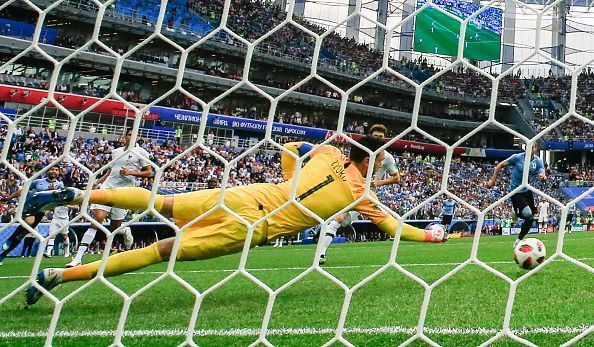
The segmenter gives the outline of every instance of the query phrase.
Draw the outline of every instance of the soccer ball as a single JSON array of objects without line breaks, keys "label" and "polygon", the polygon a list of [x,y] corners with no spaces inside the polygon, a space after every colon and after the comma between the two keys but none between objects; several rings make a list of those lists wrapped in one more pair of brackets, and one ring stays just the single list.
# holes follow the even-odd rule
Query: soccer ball
[{"label": "soccer ball", "polygon": [[444,238],[446,233],[445,234],[445,229],[443,225],[436,223],[428,226],[426,230],[431,234],[433,242],[439,242],[443,241]]},{"label": "soccer ball", "polygon": [[517,264],[523,269],[529,270],[535,268],[544,261],[546,254],[546,250],[545,246],[541,240],[534,238],[526,238],[517,243],[517,244],[514,248],[514,259]]}]

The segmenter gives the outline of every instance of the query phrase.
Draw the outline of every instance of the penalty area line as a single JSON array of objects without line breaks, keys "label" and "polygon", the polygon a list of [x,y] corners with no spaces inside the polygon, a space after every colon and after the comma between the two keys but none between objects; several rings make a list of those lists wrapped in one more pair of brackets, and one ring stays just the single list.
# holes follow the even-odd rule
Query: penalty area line
[{"label": "penalty area line", "polygon": [[[500,329],[483,327],[475,328],[452,328],[442,327],[434,328],[428,327],[424,329],[425,334],[448,335],[494,335],[501,331]],[[516,335],[537,334],[579,334],[590,327],[585,325],[570,327],[540,327],[511,329]],[[344,333],[349,334],[406,334],[413,335],[417,328],[396,326],[394,327],[346,328]],[[259,328],[240,328],[238,329],[204,329],[195,331],[193,336],[257,336],[261,333]],[[306,328],[299,328],[269,329],[267,335],[304,335],[335,334],[335,328]],[[160,329],[158,330],[128,330],[123,332],[123,336],[131,337],[164,336],[186,336],[187,330],[180,329]],[[88,330],[76,331],[57,331],[53,337],[75,338],[80,337],[111,337],[115,335],[115,331],[109,330]],[[47,331],[7,331],[0,333],[0,338],[34,338],[47,336]]]}]

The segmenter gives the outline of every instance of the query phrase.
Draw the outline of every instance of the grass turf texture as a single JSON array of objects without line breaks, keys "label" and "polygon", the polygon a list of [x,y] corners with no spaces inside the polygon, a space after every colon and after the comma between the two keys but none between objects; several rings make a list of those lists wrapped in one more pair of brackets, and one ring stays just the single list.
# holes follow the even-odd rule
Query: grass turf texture
[{"label": "grass turf texture", "polygon": [[[577,335],[583,327],[594,324],[594,274],[565,261],[555,261],[519,285],[511,319],[512,329],[526,329],[521,336],[540,346],[557,346]],[[489,339],[502,325],[509,289],[504,281],[475,265],[469,265],[436,287],[433,291],[426,319],[427,335],[439,344],[446,346],[475,346]],[[422,286],[391,267],[370,281],[353,294],[346,322],[345,338],[358,346],[398,345],[410,337],[418,321],[423,295]],[[313,271],[278,295],[271,315],[269,342],[281,346],[319,346],[332,338],[344,298],[344,291],[327,278]],[[237,275],[204,298],[196,329],[202,332],[193,339],[201,346],[245,346],[256,340],[268,299],[264,290],[242,275]],[[171,278],[166,278],[135,298],[131,305],[125,328],[131,335],[123,337],[123,343],[130,346],[172,346],[182,343],[195,301],[195,296]],[[59,335],[52,340],[55,346],[79,345],[104,346],[114,341],[108,335],[117,325],[124,300],[101,283],[96,282],[65,303],[57,327]],[[429,283],[433,283],[469,257],[472,239],[456,239],[443,244],[400,243],[397,263]],[[315,247],[295,245],[281,248],[259,247],[250,252],[247,267],[252,274],[275,290],[303,272],[312,263]],[[326,270],[350,287],[371,275],[387,262],[392,242],[333,245],[329,250]],[[3,333],[46,332],[55,305],[46,298],[28,309],[23,309],[23,294],[19,293],[0,306],[3,323],[0,329],[0,346],[29,346],[44,344],[41,336],[9,337]],[[206,261],[177,263],[175,271],[198,290],[204,290],[232,274],[239,264],[239,254]],[[483,237],[479,249],[478,258],[515,280],[526,273],[511,262],[513,237]],[[0,269],[0,295],[5,296],[26,281],[33,264],[32,259],[8,258]],[[566,234],[564,249],[567,254],[593,267],[594,232]],[[130,294],[157,278],[167,267],[161,263],[133,274],[110,278],[111,282]],[[83,284],[69,282],[52,292],[61,299]],[[549,255],[553,253],[557,239],[556,235],[537,236],[545,242]],[[43,259],[42,267],[64,266],[66,258]],[[542,332],[533,329],[543,327],[566,328],[573,331]],[[578,342],[577,346],[594,346],[594,335]],[[496,346],[518,346],[516,342],[504,338]],[[448,334],[437,328],[455,328]],[[84,259],[89,262],[99,256],[91,255]],[[491,329],[481,334],[479,328]],[[399,331],[386,329],[400,327]]]},{"label": "grass turf texture", "polygon": [[[420,52],[431,53],[452,56],[457,56],[458,50],[458,39],[457,37],[460,33],[460,22],[432,8],[426,8],[419,13],[415,19],[414,46],[414,50]],[[467,26],[465,37],[465,46],[463,54],[464,58],[482,60],[486,60],[499,61],[501,48],[501,37],[498,35],[486,29],[480,29],[471,24]],[[478,33],[478,38],[474,36]],[[430,31],[433,26],[433,32]]]}]

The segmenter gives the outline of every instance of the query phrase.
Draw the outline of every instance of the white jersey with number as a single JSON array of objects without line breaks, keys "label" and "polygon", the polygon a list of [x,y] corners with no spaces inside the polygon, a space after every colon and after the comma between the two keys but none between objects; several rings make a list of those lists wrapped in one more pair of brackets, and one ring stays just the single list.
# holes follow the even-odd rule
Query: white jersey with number
[{"label": "white jersey with number", "polygon": [[[116,148],[112,152],[112,159],[120,158],[114,162],[108,177],[100,188],[126,187],[135,186],[136,182],[136,177],[130,175],[122,176],[119,171],[124,168],[135,171],[141,171],[144,167],[149,165],[149,161],[145,158],[149,158],[149,153],[144,149],[136,145],[133,152],[129,152],[121,156],[126,151],[125,147]],[[139,155],[143,156],[144,158],[140,157]]]},{"label": "white jersey with number", "polygon": [[387,175],[391,176],[398,172],[395,159],[392,154],[384,150],[384,158],[379,169],[373,176],[374,180],[380,180],[386,178],[386,174]]}]

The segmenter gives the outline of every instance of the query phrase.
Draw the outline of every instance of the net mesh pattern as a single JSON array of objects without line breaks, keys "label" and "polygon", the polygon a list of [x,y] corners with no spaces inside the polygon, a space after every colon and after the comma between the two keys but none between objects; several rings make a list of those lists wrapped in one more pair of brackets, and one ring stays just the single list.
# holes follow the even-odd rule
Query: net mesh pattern
[{"label": "net mesh pattern", "polygon": [[[345,117],[349,95],[381,74],[392,74],[414,88],[415,102],[409,127],[376,151],[373,156],[411,132],[416,132],[447,149],[441,189],[426,201],[430,201],[443,194],[454,198],[478,216],[478,231],[482,226],[486,215],[496,206],[510,197],[513,191],[481,211],[448,191],[448,177],[454,149],[488,126],[495,125],[523,141],[529,148],[540,138],[570,117],[575,117],[589,124],[593,122],[576,112],[577,77],[584,66],[570,67],[559,61],[554,62],[573,73],[570,107],[567,114],[545,128],[533,138],[528,138],[495,118],[499,82],[514,71],[513,68],[495,77],[472,65],[462,58],[466,28],[471,21],[494,2],[489,3],[471,17],[462,20],[429,1],[393,26],[388,27],[371,18],[364,18],[386,32],[386,46],[390,43],[395,32],[425,8],[430,7],[460,22],[458,57],[451,65],[421,83],[415,82],[389,66],[389,50],[384,51],[382,67],[345,91],[318,74],[317,68],[323,40],[335,30],[355,16],[362,16],[361,1],[357,1],[354,13],[321,34],[311,31],[290,15],[274,28],[255,40],[249,41],[232,30],[228,24],[230,1],[225,1],[219,26],[187,48],[183,47],[164,34],[167,1],[161,1],[159,15],[152,34],[122,55],[100,41],[100,26],[113,1],[104,2],[92,1],[96,9],[96,20],[91,40],[62,59],[55,58],[41,48],[40,37],[46,15],[58,6],[68,6],[74,3],[64,0],[50,2],[44,7],[28,0],[23,1],[39,15],[33,38],[28,46],[2,66],[6,66],[31,53],[39,54],[53,66],[47,99],[14,119],[5,114],[0,115],[8,125],[8,139],[15,133],[17,125],[43,107],[52,105],[71,119],[65,148],[55,163],[68,160],[89,175],[88,193],[98,173],[109,167],[117,159],[94,173],[70,155],[71,144],[75,137],[76,124],[97,106],[110,99],[121,101],[134,113],[133,138],[139,131],[143,115],[152,107],[176,91],[192,99],[201,106],[203,114],[197,141],[174,159],[162,166],[152,165],[155,171],[155,183],[161,180],[166,169],[198,147],[224,163],[221,198],[215,208],[222,208],[247,226],[248,231],[238,268],[216,284],[202,291],[196,289],[174,271],[175,259],[169,260],[167,271],[134,293],[127,294],[103,275],[108,252],[103,252],[102,265],[97,276],[62,299],[56,297],[35,283],[35,275],[41,268],[42,252],[38,253],[29,279],[0,300],[0,305],[19,294],[29,285],[35,285],[56,304],[48,329],[46,343],[51,345],[65,303],[96,282],[100,282],[125,300],[112,344],[121,345],[131,304],[137,297],[167,278],[176,281],[196,298],[186,335],[185,345],[196,345],[194,338],[196,324],[204,298],[238,276],[243,276],[265,291],[268,298],[258,337],[251,345],[273,346],[266,337],[277,296],[312,273],[317,272],[339,287],[345,294],[333,338],[326,342],[325,347],[337,343],[352,346],[345,336],[345,324],[353,295],[365,285],[389,269],[394,269],[420,285],[424,292],[416,329],[410,338],[402,344],[408,345],[420,340],[432,346],[439,345],[426,334],[425,321],[435,288],[465,268],[473,264],[493,274],[509,285],[509,294],[500,330],[482,344],[487,346],[506,336],[524,345],[531,346],[535,344],[515,334],[509,326],[518,286],[555,260],[563,259],[594,274],[592,267],[563,253],[564,233],[559,233],[557,247],[542,266],[514,280],[478,258],[480,232],[475,232],[470,257],[433,283],[429,283],[403,267],[397,260],[402,229],[398,229],[388,262],[356,285],[349,286],[313,261],[311,266],[280,287],[274,289],[256,277],[246,266],[255,227],[291,202],[326,226],[333,219],[323,220],[296,200],[296,186],[292,187],[291,200],[253,224],[222,203],[231,169],[240,160],[266,146],[289,152],[273,139],[272,127],[279,103],[313,78],[341,95],[337,131],[323,143],[330,144],[336,140],[355,143],[344,131]],[[458,67],[475,71],[491,81],[492,89],[489,118],[454,144],[450,145],[428,133],[418,125],[421,97],[425,88],[442,75]],[[230,94],[245,87],[256,92],[270,103],[269,114],[264,139],[239,156],[229,161],[205,145],[206,118],[211,107]],[[251,82],[249,73],[253,55],[259,44],[289,24],[306,33],[315,40],[311,69],[307,77],[279,95],[273,96]],[[246,47],[244,74],[239,82],[209,102],[205,102],[183,88],[183,80],[189,52],[210,39],[224,34]],[[141,108],[125,100],[116,90],[125,61],[135,52],[155,39],[162,40],[181,53],[175,86],[156,100]],[[55,93],[61,69],[93,44],[105,50],[115,61],[112,85],[109,93],[97,103],[81,112],[74,113],[62,106]],[[151,208],[124,225],[130,225],[149,213],[157,216],[177,232],[173,255],[179,249],[182,232],[192,223],[180,228]],[[51,166],[45,168],[31,177],[27,177],[6,160],[9,146],[4,146],[2,153],[2,164],[27,182],[23,189],[27,190],[32,180],[41,177]],[[335,215],[348,211],[363,199],[373,199],[370,194],[371,171],[367,174],[365,195]],[[593,332],[594,326],[590,326],[564,344],[571,345]],[[42,249],[49,241],[18,217],[17,221],[42,241]],[[401,223],[420,209],[421,204],[402,216],[390,211]],[[568,207],[555,200],[562,213],[560,225],[565,225]],[[538,195],[551,199],[528,184],[526,169],[522,187],[528,187]],[[101,225],[97,225],[108,237],[108,246],[112,242],[116,232],[111,232]],[[73,221],[93,218],[85,212],[78,215]],[[158,184],[154,184],[150,206],[153,206]],[[19,200],[18,215],[21,215],[25,194]],[[295,2],[290,1],[286,13],[293,13]],[[11,0],[0,6],[0,11],[15,1]],[[541,28],[541,17],[537,18],[536,29]],[[81,211],[87,211],[88,201],[83,204]],[[213,209],[193,222],[206,218]],[[299,158],[291,153],[302,164],[306,156]],[[300,165],[296,165],[296,176],[300,174]],[[373,201],[384,208],[389,209],[380,201]],[[321,252],[318,246],[316,260]]]}]

